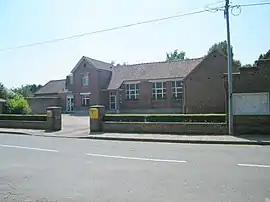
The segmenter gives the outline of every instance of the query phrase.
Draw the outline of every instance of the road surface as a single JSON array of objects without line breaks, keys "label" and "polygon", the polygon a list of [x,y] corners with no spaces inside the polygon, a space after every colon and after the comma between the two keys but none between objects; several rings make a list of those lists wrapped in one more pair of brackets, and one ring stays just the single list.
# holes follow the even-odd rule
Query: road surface
[{"label": "road surface", "polygon": [[0,201],[61,201],[65,202],[74,201],[82,202],[86,201],[103,202],[167,202],[194,201],[207,202],[228,201],[246,202],[250,201],[259,202],[270,202],[270,146],[241,146],[219,145],[199,145],[179,144],[100,141],[76,139],[51,138],[2,134],[0,138]]}]

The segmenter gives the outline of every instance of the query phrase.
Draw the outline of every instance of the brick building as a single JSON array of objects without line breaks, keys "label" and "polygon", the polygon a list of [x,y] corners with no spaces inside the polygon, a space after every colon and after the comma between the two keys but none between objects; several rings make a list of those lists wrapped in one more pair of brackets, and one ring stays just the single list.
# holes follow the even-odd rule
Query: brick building
[{"label": "brick building", "polygon": [[49,101],[41,101],[49,98],[57,100],[58,105],[62,107],[64,111],[70,112],[75,111],[86,111],[90,105],[100,104],[105,105],[107,112],[116,113],[217,113],[223,113],[225,110],[225,93],[222,75],[227,72],[227,58],[219,52],[214,50],[204,57],[180,61],[166,62],[157,62],[118,66],[108,63],[96,60],[83,56],[65,79],[61,80],[50,81],[35,94],[35,100],[39,100],[42,104],[43,109]]},{"label": "brick building", "polygon": [[[255,62],[254,66],[249,68],[240,68],[238,72],[233,74],[233,111],[235,115],[253,115],[270,114],[270,100],[269,96],[270,92],[270,49],[264,56],[264,57],[259,60]],[[225,89],[227,89],[227,76],[225,76]]]}]

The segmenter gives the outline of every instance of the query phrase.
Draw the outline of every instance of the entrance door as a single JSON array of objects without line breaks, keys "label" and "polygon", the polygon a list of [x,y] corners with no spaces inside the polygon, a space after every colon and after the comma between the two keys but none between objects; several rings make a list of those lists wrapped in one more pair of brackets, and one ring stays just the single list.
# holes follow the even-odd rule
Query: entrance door
[{"label": "entrance door", "polygon": [[66,111],[71,112],[74,110],[74,96],[72,95],[68,95],[67,98],[67,102]]},{"label": "entrance door", "polygon": [[110,104],[109,102],[110,106],[110,110],[116,110],[116,94],[115,94],[111,92],[110,97]]}]

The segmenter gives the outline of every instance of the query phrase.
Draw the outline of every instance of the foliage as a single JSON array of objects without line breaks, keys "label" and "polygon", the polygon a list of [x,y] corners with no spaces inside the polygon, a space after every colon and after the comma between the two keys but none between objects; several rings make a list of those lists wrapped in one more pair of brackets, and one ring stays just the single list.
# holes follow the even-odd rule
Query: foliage
[{"label": "foliage", "polygon": [[243,68],[250,68],[254,66],[250,64],[246,64],[241,67]]},{"label": "foliage", "polygon": [[118,115],[112,114],[106,114],[103,118],[104,121],[125,122],[198,122],[217,123],[225,122],[226,118],[226,114],[128,114],[130,115],[124,114],[116,114]]},{"label": "foliage", "polygon": [[0,98],[7,100],[6,99],[8,98],[8,94],[7,90],[3,84],[1,82],[0,85]]},{"label": "foliage", "polygon": [[18,95],[15,96],[15,97],[8,100],[8,113],[15,114],[28,114],[32,111],[31,110],[28,103],[22,96]]},{"label": "foliage", "polygon": [[31,84],[32,85],[27,85],[12,89],[12,91],[18,94],[23,96],[24,97],[32,97],[36,91],[40,89],[42,87],[41,85]]},{"label": "foliage", "polygon": [[30,115],[8,114],[0,114],[0,120],[5,120],[22,121],[46,121],[47,117],[46,115]]},{"label": "foliage", "polygon": [[186,53],[183,51],[178,52],[178,50],[174,50],[174,51],[170,53],[166,53],[166,61],[172,61],[181,60],[185,60],[186,58]]}]

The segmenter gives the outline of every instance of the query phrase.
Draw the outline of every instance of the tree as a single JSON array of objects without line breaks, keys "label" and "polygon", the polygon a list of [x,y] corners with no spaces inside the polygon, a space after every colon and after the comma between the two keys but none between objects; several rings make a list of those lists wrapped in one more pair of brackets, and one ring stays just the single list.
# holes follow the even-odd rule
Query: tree
[{"label": "tree", "polygon": [[250,64],[246,64],[241,67],[243,68],[250,68],[254,66]]},{"label": "tree", "polygon": [[7,99],[8,98],[8,94],[7,90],[3,84],[1,82],[0,85],[0,98],[5,99]]},{"label": "tree", "polygon": [[20,95],[16,95],[15,97],[8,100],[8,113],[15,114],[29,114],[31,111],[31,109],[26,99],[25,99]]},{"label": "tree", "polygon": [[183,51],[178,52],[177,48],[176,50],[172,51],[174,52],[166,53],[166,61],[172,61],[181,60],[185,60],[186,58],[186,53]]},{"label": "tree", "polygon": [[12,91],[24,97],[32,97],[36,91],[40,89],[42,87],[41,85],[31,84],[32,85],[27,85],[12,89]]},{"label": "tree", "polygon": [[[227,49],[228,45],[226,40],[224,41],[222,41],[214,44],[209,48],[208,53],[212,52],[214,50],[218,50],[227,56],[228,56],[228,52]],[[233,49],[232,45],[231,47],[231,51],[232,55],[233,62],[232,60],[233,66],[238,68],[241,67],[241,63],[240,60],[237,60],[233,59],[234,58]]]}]

